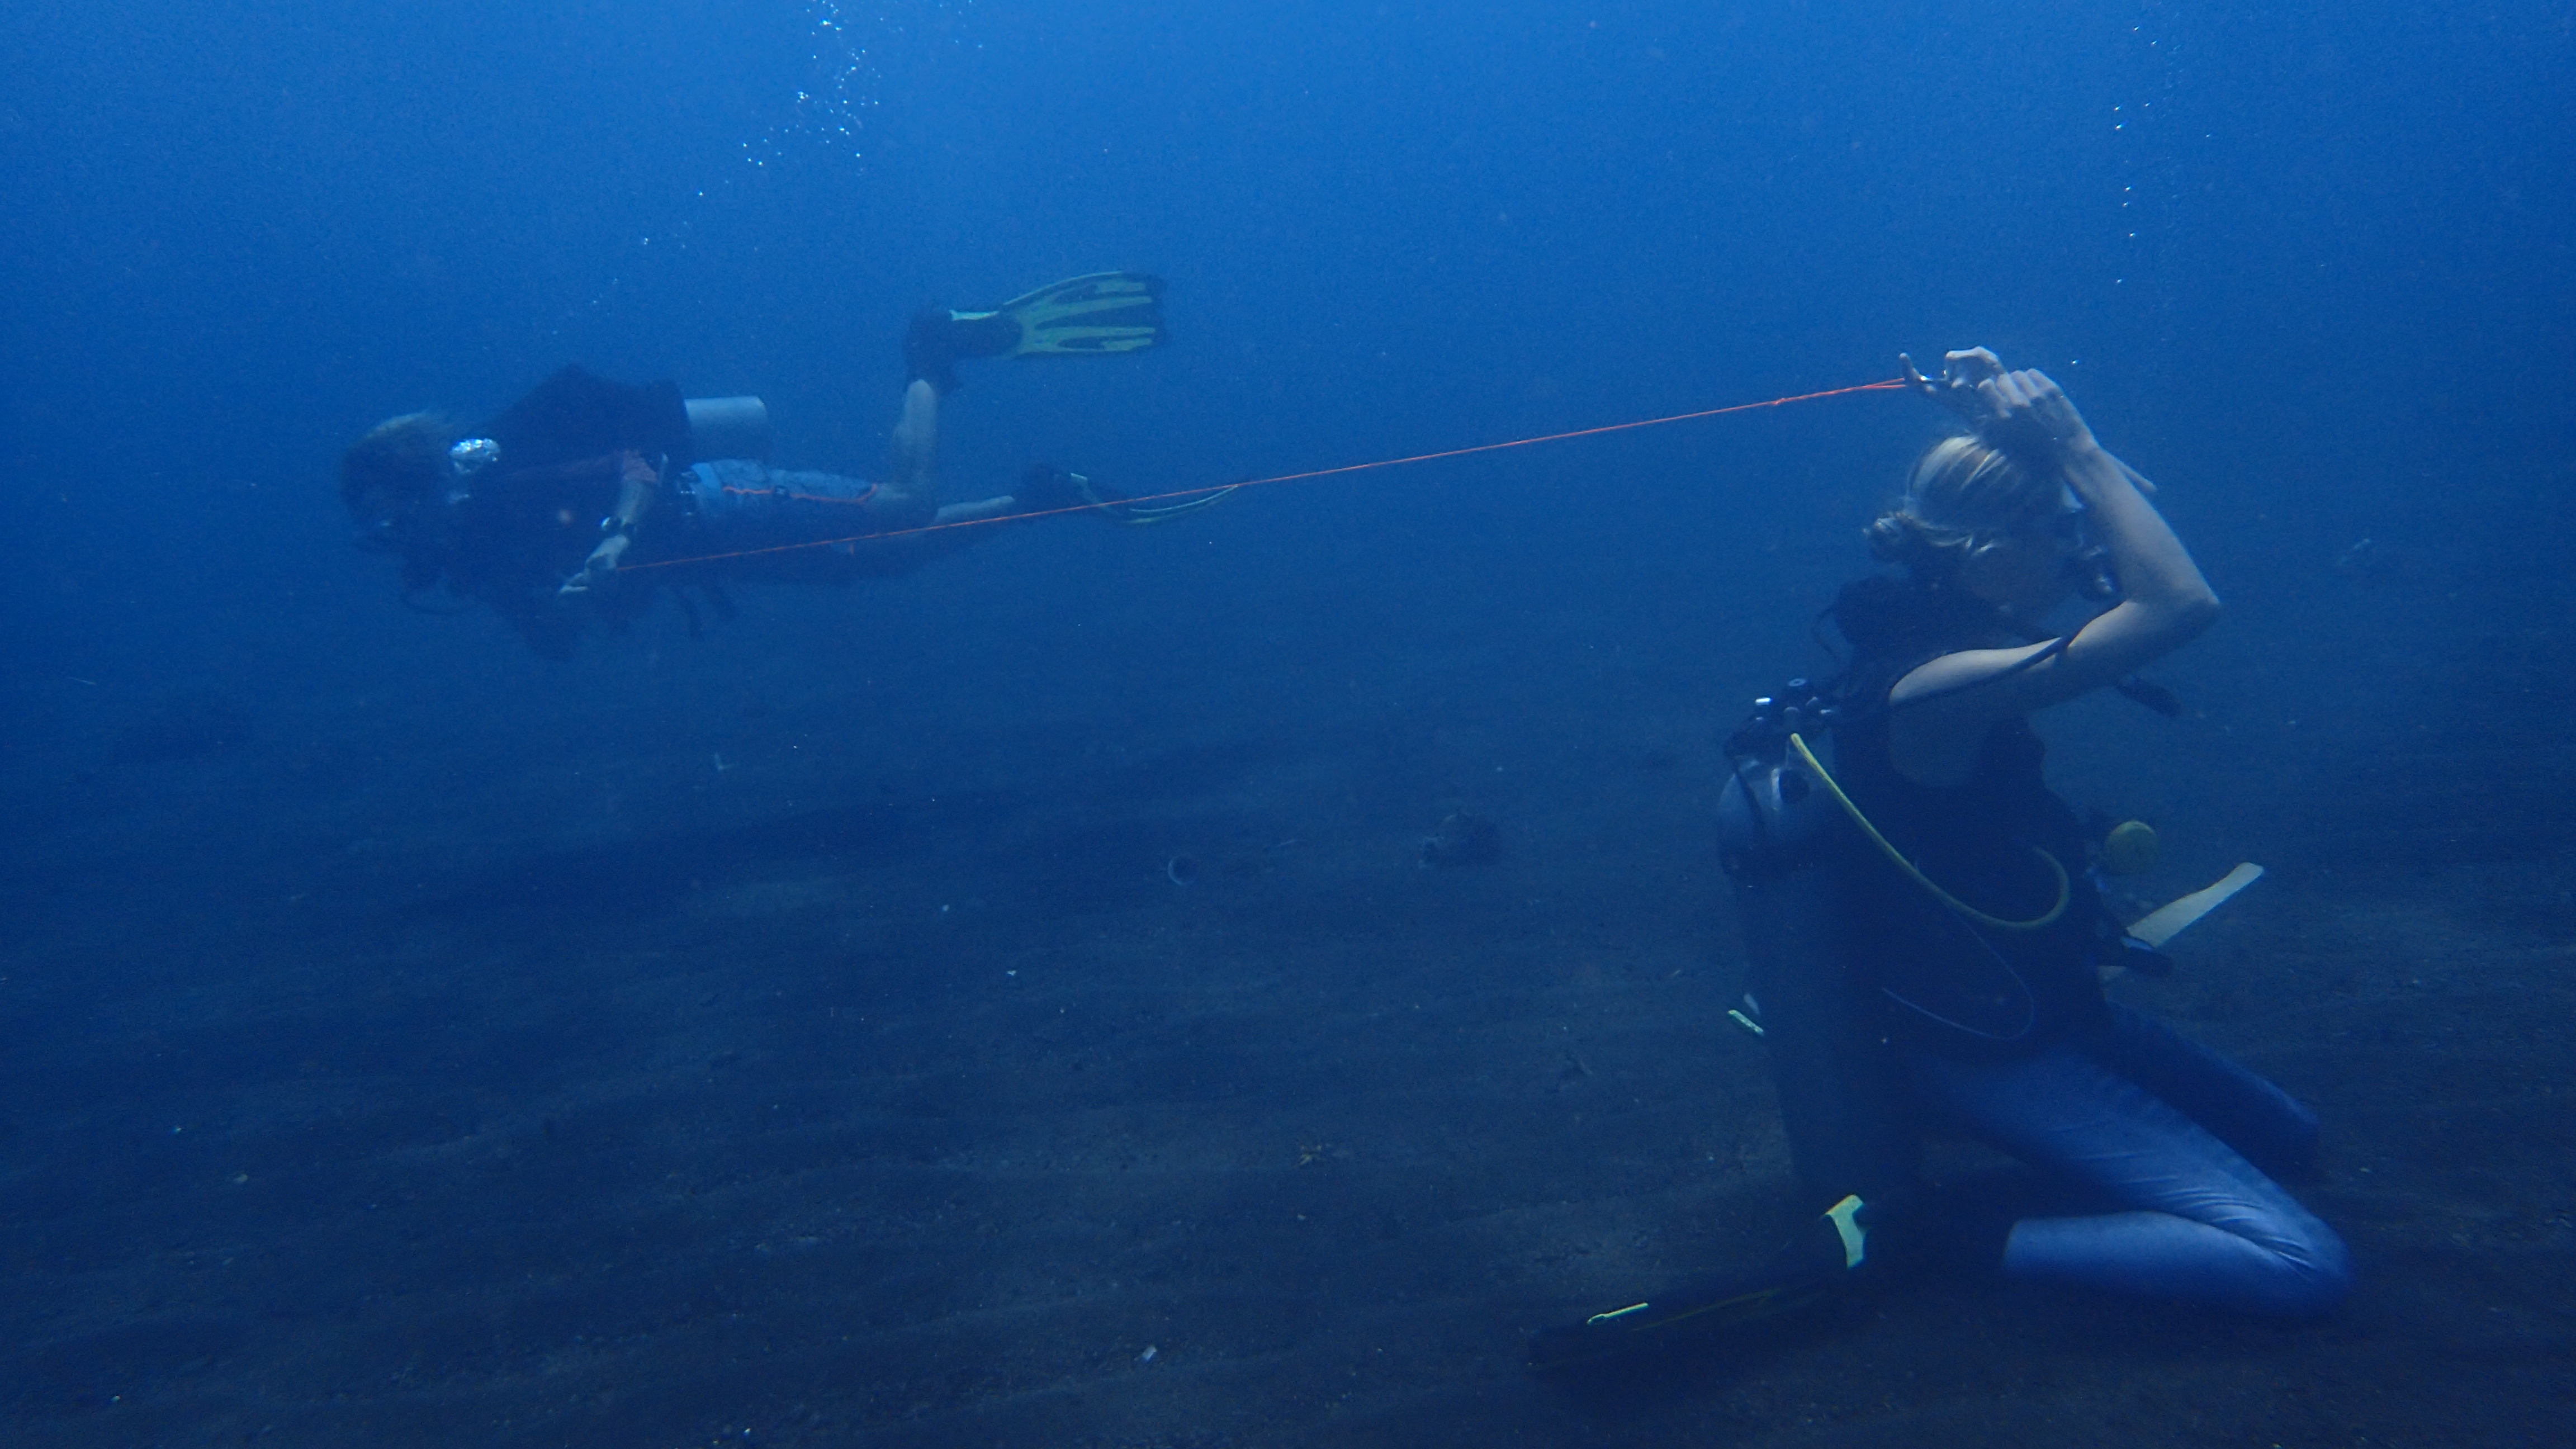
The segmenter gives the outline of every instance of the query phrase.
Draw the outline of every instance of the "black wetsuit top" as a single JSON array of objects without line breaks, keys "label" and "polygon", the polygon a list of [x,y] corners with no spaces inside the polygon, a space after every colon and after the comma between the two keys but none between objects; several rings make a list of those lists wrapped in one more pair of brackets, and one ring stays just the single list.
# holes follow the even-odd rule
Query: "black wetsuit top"
[{"label": "black wetsuit top", "polygon": [[2053,857],[2066,873],[2071,899],[2055,923],[2031,932],[1981,925],[1950,910],[1865,840],[1845,857],[1866,979],[1877,987],[1882,1021],[1890,1034],[1944,1054],[2023,1055],[2095,1025],[2105,1011],[2094,958],[2108,938],[2108,918],[2087,876],[2087,836],[2079,819],[2043,782],[2044,745],[2022,717],[1990,726],[1969,779],[1955,788],[1934,788],[1909,780],[1894,767],[1889,748],[1889,691],[1913,669],[1947,652],[2023,643],[1984,604],[1881,578],[1846,590],[1833,615],[1856,654],[1840,690],[1845,722],[1835,730],[1835,777],[1885,837],[1953,897],[1991,916],[2018,921],[2043,917],[2057,900],[2057,876],[2037,852]]},{"label": "black wetsuit top", "polygon": [[[676,384],[667,381],[638,386],[621,385],[568,365],[477,431],[500,443],[501,461],[440,507],[433,548],[406,568],[406,585],[421,586],[444,575],[456,593],[492,606],[533,648],[550,657],[568,656],[584,616],[561,602],[557,591],[602,540],[601,520],[615,508],[621,493],[621,454],[631,449],[670,468],[688,462],[689,431],[685,407]],[[589,612],[641,607],[641,590],[620,602],[594,602]]]}]

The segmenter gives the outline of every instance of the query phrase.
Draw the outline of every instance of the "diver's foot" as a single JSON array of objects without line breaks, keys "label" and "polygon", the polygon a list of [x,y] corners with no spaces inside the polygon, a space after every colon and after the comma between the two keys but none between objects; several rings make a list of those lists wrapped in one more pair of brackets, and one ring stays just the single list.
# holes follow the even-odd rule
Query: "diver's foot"
[{"label": "diver's foot", "polygon": [[1140,498],[1105,485],[1098,477],[1068,472],[1045,464],[1033,464],[1025,472],[1015,495],[1023,511],[1031,514],[1085,509],[1107,521],[1133,527],[1168,522],[1206,508],[1235,492],[1242,484],[1222,485],[1185,494],[1147,494]]},{"label": "diver's foot", "polygon": [[953,392],[962,384],[954,368],[960,359],[1007,356],[1020,341],[1021,331],[1017,320],[997,313],[973,314],[963,317],[947,308],[933,306],[916,313],[906,331],[902,350],[909,380],[925,380],[942,396]]},{"label": "diver's foot", "polygon": [[1047,463],[1033,463],[1025,470],[1014,492],[1019,511],[1026,513],[1055,512],[1097,506],[1099,499],[1095,492],[1086,491],[1087,479]]}]

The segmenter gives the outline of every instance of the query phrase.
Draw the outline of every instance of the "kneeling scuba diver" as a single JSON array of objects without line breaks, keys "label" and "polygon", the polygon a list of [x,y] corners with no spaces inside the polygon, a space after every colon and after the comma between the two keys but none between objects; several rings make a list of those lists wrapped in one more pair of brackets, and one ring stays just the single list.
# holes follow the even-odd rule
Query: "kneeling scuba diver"
[{"label": "kneeling scuba diver", "polygon": [[[2254,1074],[2100,993],[2110,970],[2162,961],[2150,950],[2234,888],[2215,889],[2124,934],[2097,893],[2086,829],[2044,783],[2027,713],[2108,685],[2169,713],[2172,698],[2129,672],[2206,628],[2217,601],[2144,495],[2153,487],[2100,449],[2055,384],[1976,352],[1954,353],[1938,381],[1906,368],[1917,389],[1961,413],[1973,435],[1937,443],[1916,466],[1905,501],[1869,530],[1874,552],[1902,570],[1846,587],[1830,613],[1854,654],[1839,680],[1763,700],[1726,748],[1734,769],[1720,801],[1720,837],[1748,954],[1747,1010],[1729,1013],[1767,1046],[1792,1159],[1817,1216],[1770,1258],[1536,1334],[1528,1347],[1533,1367],[1560,1369],[1679,1339],[1682,1331],[1768,1318],[1911,1259],[2002,1269],[2005,1274],[2287,1315],[2319,1313],[2339,1302],[2350,1280],[2342,1243],[2253,1164],[2301,1162],[2315,1146],[2315,1115]],[[1945,1197],[1922,1178],[1919,1136],[1929,1125],[1955,1127],[2068,1179],[2112,1210],[2071,1217],[2023,1217]],[[2037,639],[2041,618],[2074,593],[2105,594],[2114,569],[2131,594],[2070,633]]]}]

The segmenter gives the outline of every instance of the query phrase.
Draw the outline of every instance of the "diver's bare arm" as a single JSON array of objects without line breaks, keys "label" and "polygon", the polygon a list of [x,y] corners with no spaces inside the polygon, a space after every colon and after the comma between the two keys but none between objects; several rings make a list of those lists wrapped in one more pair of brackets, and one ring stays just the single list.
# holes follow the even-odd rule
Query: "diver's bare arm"
[{"label": "diver's bare arm", "polygon": [[[1980,425],[2014,437],[2019,449],[2052,455],[2067,486],[2085,503],[2091,528],[2111,553],[2125,595],[2120,603],[2082,627],[2060,652],[2032,667],[2016,668],[2034,649],[1963,651],[1929,662],[1903,680],[1891,699],[1940,697],[1924,706],[1966,729],[2072,699],[2112,682],[2189,641],[2216,621],[2220,602],[2175,534],[2139,488],[2137,475],[2102,448],[2062,390],[2042,373],[2034,370],[1988,376],[1975,385],[1986,411]],[[1993,688],[1974,688],[1978,678],[1994,676]]]},{"label": "diver's bare arm", "polygon": [[901,493],[927,511],[936,508],[940,490],[938,467],[939,396],[930,383],[917,379],[907,385],[891,440],[892,491]]},{"label": "diver's bare arm", "polygon": [[624,552],[630,547],[632,530],[648,510],[658,485],[658,476],[640,454],[630,451],[623,456],[620,496],[613,514],[603,522],[607,536],[595,547],[580,569],[558,591],[564,594],[579,594],[614,573]]},{"label": "diver's bare arm", "polygon": [[[2005,375],[1982,385],[2002,396],[2004,407],[2015,416],[2026,416],[2048,436],[2065,482],[2085,504],[2092,530],[2111,553],[2123,591],[2123,603],[2083,630],[2069,646],[2069,655],[2103,654],[2104,683],[2194,638],[2215,620],[2220,602],[2179,539],[2138,486],[2139,476],[2102,448],[2064,391],[2041,371],[2029,370]],[[2119,615],[2113,629],[2095,632]]]}]

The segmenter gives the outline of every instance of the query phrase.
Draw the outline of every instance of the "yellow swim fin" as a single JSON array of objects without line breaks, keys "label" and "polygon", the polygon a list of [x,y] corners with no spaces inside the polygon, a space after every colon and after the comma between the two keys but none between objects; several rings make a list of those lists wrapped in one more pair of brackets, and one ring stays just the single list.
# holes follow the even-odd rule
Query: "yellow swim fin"
[{"label": "yellow swim fin", "polygon": [[1102,356],[1141,351],[1168,340],[1160,305],[1162,279],[1135,272],[1101,272],[1063,280],[985,310],[927,307],[913,317],[902,345],[908,377],[928,381],[943,395],[961,385],[954,364],[963,359],[1051,356]]},{"label": "yellow swim fin", "polygon": [[1017,337],[1001,356],[1097,356],[1141,351],[1168,341],[1159,303],[1164,284],[1159,277],[1133,272],[1102,272],[1066,279],[1035,290],[983,312],[952,311],[955,323],[971,326],[991,318],[1004,318],[1016,325]]}]

